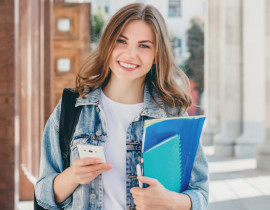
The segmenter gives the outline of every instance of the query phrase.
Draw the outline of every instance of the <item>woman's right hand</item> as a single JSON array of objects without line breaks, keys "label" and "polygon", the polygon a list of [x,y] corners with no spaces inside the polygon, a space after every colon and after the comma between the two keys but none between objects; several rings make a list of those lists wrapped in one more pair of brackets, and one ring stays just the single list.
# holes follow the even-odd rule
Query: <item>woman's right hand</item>
[{"label": "woman's right hand", "polygon": [[78,158],[79,159],[75,159],[71,166],[55,177],[53,184],[55,199],[56,203],[60,203],[67,199],[68,195],[69,197],[79,184],[87,184],[93,180],[100,174],[109,170],[112,169],[112,165],[109,163],[102,163],[100,159],[96,158],[86,158],[82,159]]},{"label": "woman's right hand", "polygon": [[70,166],[71,172],[72,182],[76,184],[87,184],[93,180],[100,174],[104,172],[106,172],[112,169],[112,165],[109,163],[102,163],[100,158],[84,158],[82,159],[78,158],[73,161],[71,168]]}]

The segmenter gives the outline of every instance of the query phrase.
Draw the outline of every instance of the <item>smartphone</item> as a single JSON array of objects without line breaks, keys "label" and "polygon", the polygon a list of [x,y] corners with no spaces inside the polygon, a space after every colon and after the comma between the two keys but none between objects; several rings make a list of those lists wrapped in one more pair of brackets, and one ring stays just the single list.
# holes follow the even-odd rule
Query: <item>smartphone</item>
[{"label": "smartphone", "polygon": [[78,144],[77,146],[80,158],[84,158],[88,157],[95,158],[99,158],[103,161],[101,162],[106,162],[104,150],[104,147],[100,146],[96,146],[87,144]]}]

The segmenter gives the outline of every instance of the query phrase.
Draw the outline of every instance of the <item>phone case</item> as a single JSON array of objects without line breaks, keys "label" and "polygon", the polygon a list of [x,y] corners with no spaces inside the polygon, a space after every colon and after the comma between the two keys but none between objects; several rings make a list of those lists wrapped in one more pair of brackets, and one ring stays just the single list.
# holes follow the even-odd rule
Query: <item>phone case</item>
[{"label": "phone case", "polygon": [[88,157],[93,158],[99,158],[103,161],[101,162],[106,162],[104,151],[104,148],[101,146],[97,146],[85,144],[78,144],[77,146],[80,158],[84,158]]}]

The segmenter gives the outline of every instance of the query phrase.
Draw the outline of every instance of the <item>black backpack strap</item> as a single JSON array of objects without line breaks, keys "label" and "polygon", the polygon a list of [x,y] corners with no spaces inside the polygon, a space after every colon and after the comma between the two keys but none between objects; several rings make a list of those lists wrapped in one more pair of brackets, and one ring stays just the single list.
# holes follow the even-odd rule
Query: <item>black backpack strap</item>
[{"label": "black backpack strap", "polygon": [[66,168],[70,166],[70,145],[75,129],[76,126],[78,122],[82,107],[82,106],[75,107],[76,101],[76,100],[79,96],[79,94],[69,89],[65,88],[63,91],[61,109],[60,119],[59,126],[59,141],[61,152],[62,157],[64,162],[64,168]]},{"label": "black backpack strap", "polygon": [[34,194],[34,210],[46,210],[44,208],[38,205],[35,195],[35,191]]},{"label": "black backpack strap", "polygon": [[[60,116],[59,129],[59,141],[61,152],[62,157],[64,162],[64,167],[66,168],[70,166],[70,145],[75,129],[76,126],[78,122],[82,107],[83,106],[75,107],[76,101],[76,100],[79,96],[79,94],[74,92],[69,89],[64,89],[62,97],[61,112]],[[34,192],[34,210],[45,210],[44,208],[38,205]]]}]

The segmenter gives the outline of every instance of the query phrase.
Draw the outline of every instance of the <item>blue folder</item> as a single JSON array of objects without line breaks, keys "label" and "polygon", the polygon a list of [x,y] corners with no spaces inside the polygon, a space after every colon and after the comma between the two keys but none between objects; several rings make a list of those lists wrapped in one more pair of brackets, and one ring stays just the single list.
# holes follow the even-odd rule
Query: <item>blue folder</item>
[{"label": "blue folder", "polygon": [[[180,184],[181,182],[180,193],[187,189],[189,182],[194,161],[199,143],[202,130],[205,119],[205,116],[189,116],[191,117],[186,117],[172,118],[149,120],[145,122],[142,153],[142,160],[144,157],[144,152],[152,148],[157,145],[163,141],[176,135],[180,136],[180,143],[178,148],[180,152],[181,156],[179,163],[181,170],[180,172],[181,176]],[[144,167],[144,176],[148,176],[145,171],[149,170]],[[163,170],[168,171],[168,174],[164,176],[170,176],[170,172],[166,169],[163,168]],[[177,181],[176,185],[179,183]]]}]

